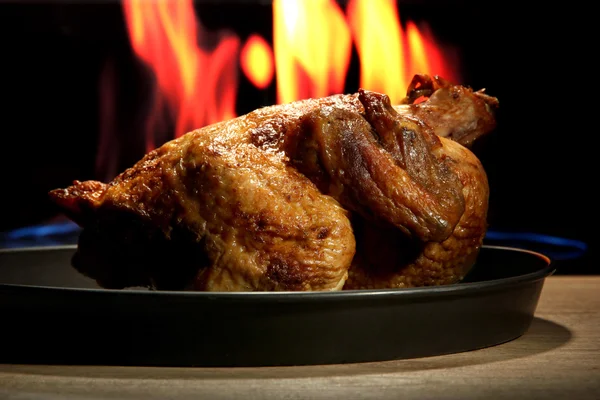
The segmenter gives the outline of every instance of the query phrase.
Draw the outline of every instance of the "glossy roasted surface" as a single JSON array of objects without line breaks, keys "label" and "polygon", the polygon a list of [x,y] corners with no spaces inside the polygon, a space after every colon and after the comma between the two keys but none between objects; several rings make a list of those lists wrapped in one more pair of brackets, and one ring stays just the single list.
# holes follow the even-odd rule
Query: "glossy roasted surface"
[{"label": "glossy roasted surface", "polygon": [[[485,233],[489,191],[485,172],[475,154],[459,143],[436,134],[436,118],[421,118],[427,102],[392,107],[386,95],[363,91],[352,95],[339,95],[262,108],[241,117],[193,131],[158,148],[109,183],[75,181],[72,187],[51,191],[51,197],[67,215],[84,227],[73,262],[77,269],[107,287],[146,286],[161,289],[183,289],[221,291],[276,290],[334,290],[360,288],[418,286],[451,283],[460,280],[474,260]],[[478,122],[492,120],[496,99],[439,80],[431,94],[454,89],[454,96],[438,96],[435,104],[445,103],[460,117],[461,135],[447,135],[456,139],[476,137],[494,128]],[[416,76],[414,85],[427,79]]]}]

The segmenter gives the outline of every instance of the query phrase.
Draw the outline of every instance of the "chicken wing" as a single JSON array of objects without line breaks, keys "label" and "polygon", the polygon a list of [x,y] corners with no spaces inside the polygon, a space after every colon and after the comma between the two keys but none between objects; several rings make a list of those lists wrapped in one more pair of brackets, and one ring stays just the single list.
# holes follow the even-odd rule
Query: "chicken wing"
[{"label": "chicken wing", "polygon": [[[454,140],[466,147],[470,147],[477,138],[495,129],[496,125],[495,112],[499,104],[497,98],[487,95],[484,89],[476,91],[460,85],[455,85],[439,76],[415,75],[408,88],[406,97],[400,103],[394,107],[397,112],[407,117],[412,117],[423,122],[432,128],[436,135]],[[427,101],[418,101],[426,97]]]}]

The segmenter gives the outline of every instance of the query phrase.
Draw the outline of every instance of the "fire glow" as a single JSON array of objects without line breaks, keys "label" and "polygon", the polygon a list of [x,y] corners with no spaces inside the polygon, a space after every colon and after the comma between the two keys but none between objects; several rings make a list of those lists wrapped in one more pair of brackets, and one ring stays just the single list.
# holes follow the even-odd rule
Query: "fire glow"
[{"label": "fire glow", "polygon": [[[240,46],[240,39],[235,35],[222,32],[208,32],[197,22],[192,0],[169,1],[125,0],[123,4],[130,40],[135,53],[152,68],[157,80],[158,92],[152,113],[157,113],[165,100],[175,122],[175,136],[177,137],[192,129],[235,117],[235,105],[238,75],[237,69]],[[207,43],[216,41],[216,45],[209,49]],[[146,128],[150,133],[154,127],[150,126]]]},{"label": "fire glow", "polygon": [[360,81],[350,85],[388,94],[394,103],[403,98],[410,79],[416,73],[437,74],[458,83],[458,67],[447,60],[426,23],[419,27],[409,20],[403,28],[395,0],[350,0],[344,10],[335,0],[273,0],[273,45],[258,34],[252,34],[243,42],[236,34],[224,31],[212,32],[203,27],[196,14],[192,0],[149,1],[145,0],[122,0],[130,40],[135,53],[152,71],[156,79],[156,91],[154,104],[147,117],[147,151],[156,147],[153,131],[161,124],[161,109],[166,106],[175,126],[173,136],[178,137],[189,131],[223,120],[236,117],[236,104],[240,71],[258,90],[265,90],[271,85],[276,85],[276,103],[280,104],[311,97],[320,97],[345,92],[353,48],[359,56]]}]

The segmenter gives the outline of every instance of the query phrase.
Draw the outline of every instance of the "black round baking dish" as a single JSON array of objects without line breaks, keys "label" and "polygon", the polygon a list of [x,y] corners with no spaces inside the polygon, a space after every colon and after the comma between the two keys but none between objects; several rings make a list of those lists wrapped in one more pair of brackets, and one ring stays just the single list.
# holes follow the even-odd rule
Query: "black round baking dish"
[{"label": "black round baking dish", "polygon": [[468,351],[499,344],[515,339],[526,332],[532,321],[545,278],[555,272],[551,261],[543,254],[517,248],[484,245],[471,272],[462,283],[436,287],[332,292],[235,293],[179,292],[139,290],[105,290],[73,269],[69,263],[76,246],[65,246],[0,250],[0,311],[2,319],[0,362],[19,363],[190,366],[260,366],[325,364],[376,361],[429,356]]}]

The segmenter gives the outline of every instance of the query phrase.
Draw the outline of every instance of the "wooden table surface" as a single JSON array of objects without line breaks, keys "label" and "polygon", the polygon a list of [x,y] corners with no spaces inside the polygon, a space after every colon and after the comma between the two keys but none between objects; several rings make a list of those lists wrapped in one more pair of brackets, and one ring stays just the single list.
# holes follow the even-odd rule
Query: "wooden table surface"
[{"label": "wooden table surface", "polygon": [[230,399],[235,398],[308,399],[367,399],[378,398],[411,399],[539,399],[600,399],[600,277],[552,276],[546,280],[534,320],[528,332],[514,341],[482,350],[437,357],[372,363],[303,367],[245,368],[160,368],[0,365],[0,399],[86,400],[111,398],[120,399]]}]

